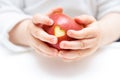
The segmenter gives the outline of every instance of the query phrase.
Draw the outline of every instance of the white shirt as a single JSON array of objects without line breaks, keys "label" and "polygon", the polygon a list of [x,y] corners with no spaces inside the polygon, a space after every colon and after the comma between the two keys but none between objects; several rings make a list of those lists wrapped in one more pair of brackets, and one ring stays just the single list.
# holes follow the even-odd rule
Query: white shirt
[{"label": "white shirt", "polygon": [[17,51],[18,52],[22,51],[26,51],[26,49],[22,47],[15,45],[9,41],[9,37],[8,33],[15,25],[16,24],[24,19],[28,18],[35,14],[36,13],[40,13],[44,14],[54,7],[58,7],[59,6],[63,7],[65,13],[70,16],[72,17],[77,16],[84,14],[90,15],[95,17],[95,18],[99,20],[100,19],[107,14],[111,13],[112,12],[120,12],[120,0],[0,0],[0,42],[9,49],[13,51]]}]

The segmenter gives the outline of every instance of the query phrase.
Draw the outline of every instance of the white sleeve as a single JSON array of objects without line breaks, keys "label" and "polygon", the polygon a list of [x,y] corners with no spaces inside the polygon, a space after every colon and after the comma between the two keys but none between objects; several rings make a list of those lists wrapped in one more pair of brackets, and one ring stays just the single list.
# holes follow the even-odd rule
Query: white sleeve
[{"label": "white sleeve", "polygon": [[120,0],[97,0],[98,4],[97,6],[98,8],[98,12],[97,19],[100,19],[104,16],[110,13],[115,12],[120,13]]},{"label": "white sleeve", "polygon": [[24,13],[20,8],[15,6],[15,4],[14,4],[9,0],[0,0],[0,43],[10,50],[12,51],[19,52],[26,51],[27,49],[23,47],[18,46],[14,44],[9,41],[9,35],[8,34],[9,32],[16,24],[24,19],[29,18],[31,18],[31,16],[24,14]]}]

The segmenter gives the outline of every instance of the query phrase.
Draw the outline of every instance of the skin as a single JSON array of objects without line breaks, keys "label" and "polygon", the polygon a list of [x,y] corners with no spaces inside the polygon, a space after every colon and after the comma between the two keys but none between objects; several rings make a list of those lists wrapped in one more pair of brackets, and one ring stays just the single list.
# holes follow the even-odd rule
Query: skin
[{"label": "skin", "polygon": [[86,29],[85,27],[84,29],[80,31],[76,31],[72,30],[68,31],[68,33],[67,33],[70,37],[78,39],[77,41],[65,41],[61,42],[60,46],[62,47],[60,48],[67,49],[72,49],[72,51],[62,51],[58,52],[61,54],[59,56],[66,60],[77,60],[85,57],[90,55],[94,53],[101,47],[111,43],[116,40],[120,38],[120,21],[119,23],[120,14],[116,13],[111,13],[105,16],[101,19],[97,21],[94,18],[90,16],[85,15],[79,16],[75,18],[76,21],[81,23],[81,21],[86,25]]},{"label": "skin", "polygon": [[48,17],[48,15],[57,12],[61,12],[62,14],[62,8],[58,8],[51,10],[48,14],[44,15],[39,15],[41,14],[34,15],[32,19],[27,19],[20,22],[10,31],[9,36],[10,34],[10,39],[14,44],[19,45],[31,47],[38,53],[41,53],[42,51],[42,55],[52,56],[56,56],[61,58],[64,60],[68,60],[72,61],[80,59],[92,54],[96,52],[99,48],[103,46],[111,43],[119,38],[120,38],[120,24],[119,20],[120,18],[120,14],[116,13],[110,13],[104,16],[99,20],[97,22],[94,17],[86,15],[83,15],[75,17],[74,19],[77,23],[81,24],[81,23],[85,25],[86,27],[83,29],[79,31],[69,30],[67,33],[70,37],[78,39],[77,41],[63,41],[60,43],[60,47],[64,49],[73,49],[70,51],[60,51],[58,52],[57,50],[46,45],[44,42],[52,43],[53,44],[57,43],[57,39],[55,36],[47,34],[42,28],[42,26],[38,28],[39,27],[35,25],[37,24],[44,25],[42,24],[51,25],[54,23]]},{"label": "skin", "polygon": [[[12,42],[17,45],[25,46],[26,47],[30,47],[34,49],[37,53],[44,53],[41,55],[48,56],[56,56],[58,53],[59,52],[55,49],[51,47],[50,47],[43,42],[47,42],[52,44],[56,44],[57,42],[57,37],[56,37],[52,35],[50,35],[43,30],[41,26],[44,25],[52,25],[53,23],[53,22],[49,17],[48,19],[48,15],[49,15],[56,12],[62,12],[62,9],[61,8],[57,8],[55,9],[54,9],[49,12],[45,15],[38,14],[34,15],[32,19],[26,19],[22,21],[17,24],[16,25],[9,33],[10,38],[9,38],[11,42]],[[39,24],[39,28],[37,25],[35,24]]]}]

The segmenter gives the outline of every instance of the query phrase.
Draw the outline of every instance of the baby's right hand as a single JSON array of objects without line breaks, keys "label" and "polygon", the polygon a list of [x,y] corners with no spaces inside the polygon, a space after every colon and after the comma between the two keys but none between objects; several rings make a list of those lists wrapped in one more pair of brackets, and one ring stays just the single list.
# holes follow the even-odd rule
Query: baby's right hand
[{"label": "baby's right hand", "polygon": [[33,23],[34,21],[35,20],[36,20],[37,17],[39,18],[39,21],[37,20],[41,25],[45,24],[46,25],[52,25],[53,24],[52,20],[47,17],[48,16],[39,15],[39,16],[35,17],[33,17],[33,20],[30,21],[28,26],[27,27],[26,31],[27,30],[28,41],[30,42],[28,42],[30,47],[31,47],[38,53],[43,53],[43,55],[55,56],[57,54],[57,50],[48,46],[45,42],[53,44],[56,44],[57,42],[57,38],[55,36],[47,34],[42,28],[37,26]]},{"label": "baby's right hand", "polygon": [[[53,48],[48,46],[45,42],[53,44],[56,44],[57,42],[57,37],[56,37],[52,35],[50,35],[47,33],[42,29],[42,25],[47,25],[51,26],[53,23],[53,22],[48,16],[37,14],[38,15],[34,15],[32,21],[31,20],[27,28],[28,37],[29,43],[29,45],[38,53],[43,53],[43,55],[55,56],[59,53],[58,52],[57,50]],[[50,12],[48,12],[50,13],[46,15],[48,15],[54,13],[54,12],[58,12],[58,11],[62,12],[62,9],[60,8],[56,8],[58,9],[55,9]],[[39,26],[38,26],[35,24],[39,24]]]}]

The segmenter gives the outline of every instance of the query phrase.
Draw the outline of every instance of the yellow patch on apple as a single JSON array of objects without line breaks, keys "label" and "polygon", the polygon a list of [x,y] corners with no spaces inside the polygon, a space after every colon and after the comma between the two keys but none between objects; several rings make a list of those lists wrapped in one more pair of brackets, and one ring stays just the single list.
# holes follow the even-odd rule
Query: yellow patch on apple
[{"label": "yellow patch on apple", "polygon": [[54,33],[56,37],[60,37],[65,35],[65,31],[61,29],[60,28],[59,26],[55,26]]}]

